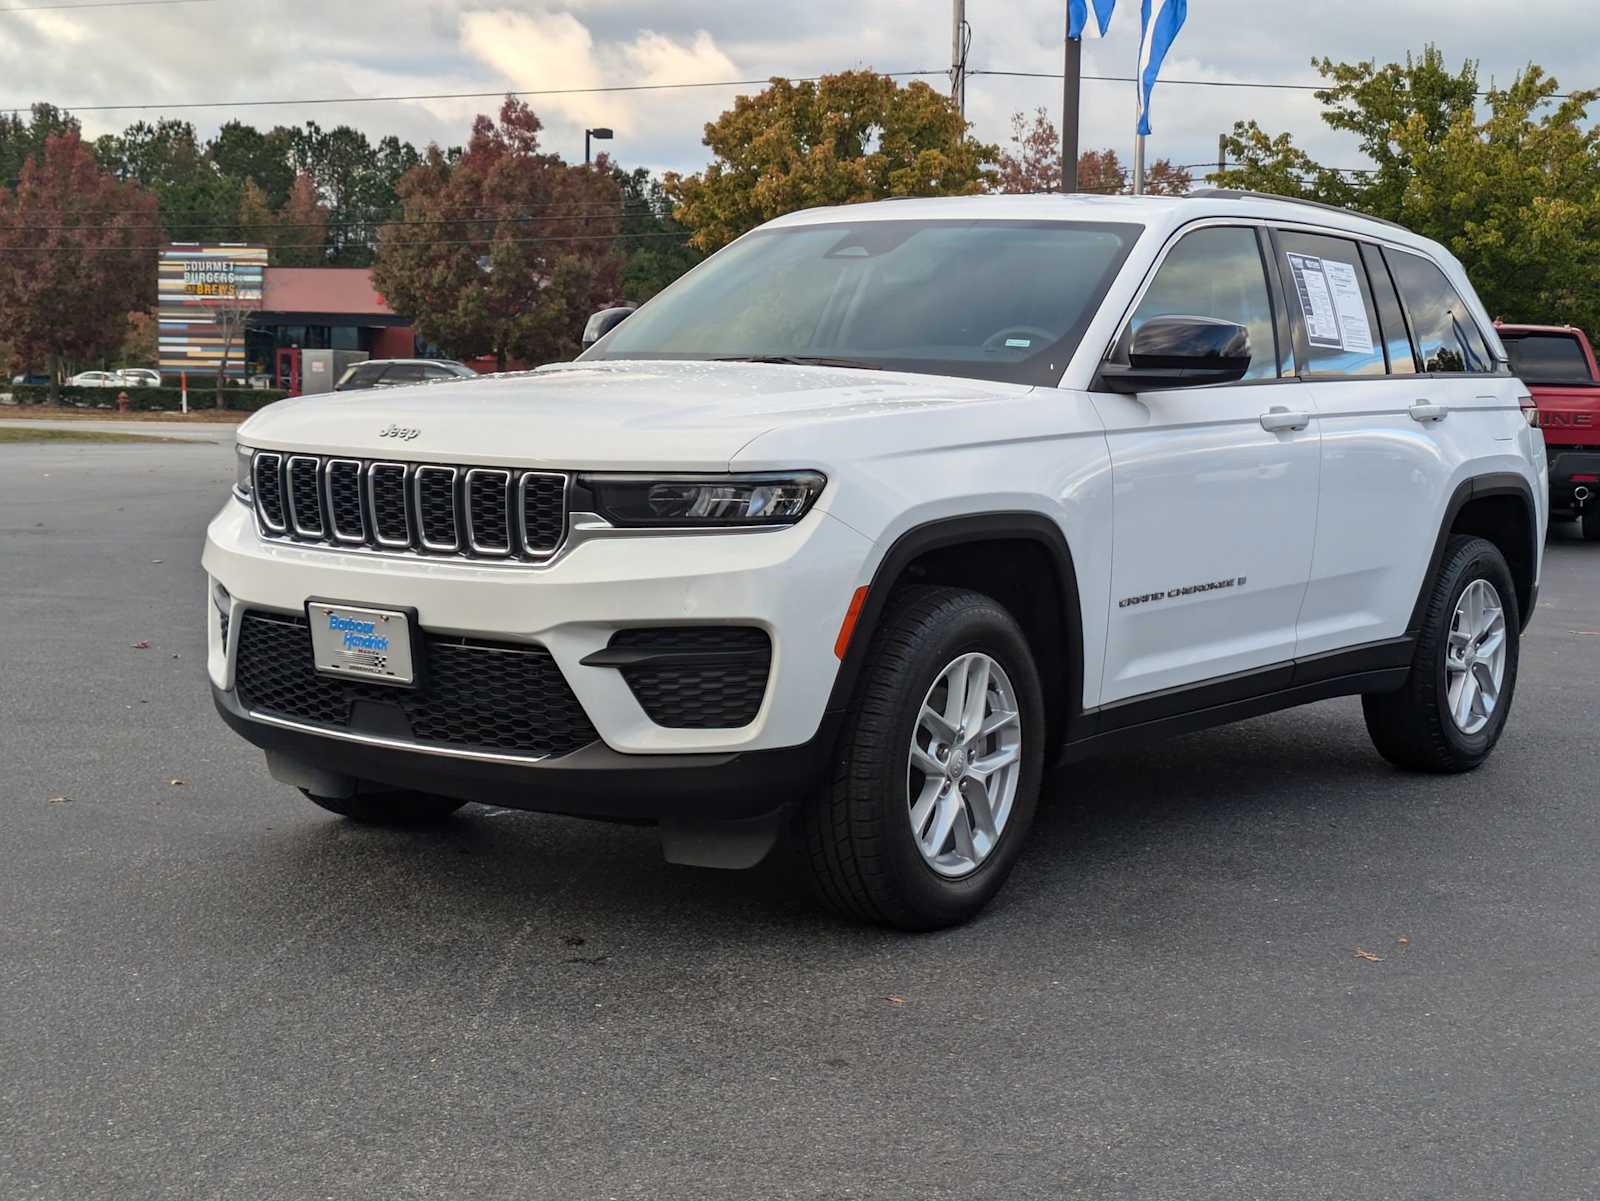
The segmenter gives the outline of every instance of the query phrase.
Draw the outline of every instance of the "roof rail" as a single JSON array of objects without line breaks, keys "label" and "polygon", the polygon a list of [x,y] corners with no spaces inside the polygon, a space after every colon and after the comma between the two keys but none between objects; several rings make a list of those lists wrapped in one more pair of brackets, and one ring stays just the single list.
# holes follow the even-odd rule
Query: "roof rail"
[{"label": "roof rail", "polygon": [[1306,199],[1256,191],[1218,188],[1205,188],[1186,193],[1191,198],[1266,200],[1308,207],[1355,217],[1402,230],[1407,228],[1396,222],[1366,214],[1349,208]]}]

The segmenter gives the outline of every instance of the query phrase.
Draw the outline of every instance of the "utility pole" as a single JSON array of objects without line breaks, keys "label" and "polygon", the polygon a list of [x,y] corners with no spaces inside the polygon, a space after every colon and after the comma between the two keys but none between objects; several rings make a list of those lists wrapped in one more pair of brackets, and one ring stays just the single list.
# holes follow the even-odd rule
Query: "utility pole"
[{"label": "utility pole", "polygon": [[[1132,192],[1136,197],[1145,193],[1145,148],[1146,140],[1144,134],[1136,132],[1133,168]],[[1143,102],[1141,98],[1140,84],[1136,82],[1135,87],[1136,117],[1136,131],[1138,117],[1142,116]],[[1140,72],[1136,65],[1136,80]]]},{"label": "utility pole", "polygon": [[967,51],[970,45],[970,33],[965,16],[966,0],[953,0],[952,19],[952,63],[950,71],[951,97],[959,112],[964,118]]},{"label": "utility pole", "polygon": [[1227,170],[1227,134],[1219,134],[1218,141],[1218,150],[1217,171],[1219,176]]},{"label": "utility pole", "polygon": [[1068,36],[1065,41],[1065,53],[1061,158],[1062,192],[1071,193],[1078,191],[1079,132],[1082,61],[1082,40]]}]

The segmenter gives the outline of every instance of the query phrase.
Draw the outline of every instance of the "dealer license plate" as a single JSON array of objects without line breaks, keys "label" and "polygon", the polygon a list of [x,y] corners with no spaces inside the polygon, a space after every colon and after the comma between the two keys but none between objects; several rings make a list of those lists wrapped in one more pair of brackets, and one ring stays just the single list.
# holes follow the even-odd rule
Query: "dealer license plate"
[{"label": "dealer license plate", "polygon": [[310,601],[307,606],[315,668],[321,673],[363,679],[372,682],[409,686],[416,681],[410,624],[407,614],[403,612]]}]

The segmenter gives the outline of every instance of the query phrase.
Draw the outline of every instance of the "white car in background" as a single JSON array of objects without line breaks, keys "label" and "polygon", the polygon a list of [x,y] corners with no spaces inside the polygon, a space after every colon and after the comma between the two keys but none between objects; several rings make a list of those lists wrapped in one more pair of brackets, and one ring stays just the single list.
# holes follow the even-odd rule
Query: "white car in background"
[{"label": "white car in background", "polygon": [[159,372],[152,369],[138,368],[124,368],[116,373],[127,386],[134,387],[149,387],[156,388],[162,386],[162,378]]},{"label": "white car in background", "polygon": [[71,377],[67,381],[67,386],[82,388],[121,388],[129,385],[117,372],[99,371],[85,371]]}]

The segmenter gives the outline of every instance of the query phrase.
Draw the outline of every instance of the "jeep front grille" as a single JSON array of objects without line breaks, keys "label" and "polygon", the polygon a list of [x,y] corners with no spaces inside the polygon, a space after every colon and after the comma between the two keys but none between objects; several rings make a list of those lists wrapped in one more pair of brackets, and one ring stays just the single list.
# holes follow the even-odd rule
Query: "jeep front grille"
[{"label": "jeep front grille", "polygon": [[563,473],[375,461],[258,451],[253,460],[254,497],[259,529],[264,537],[304,544],[486,560],[540,562],[554,556],[566,538],[568,479]]}]

